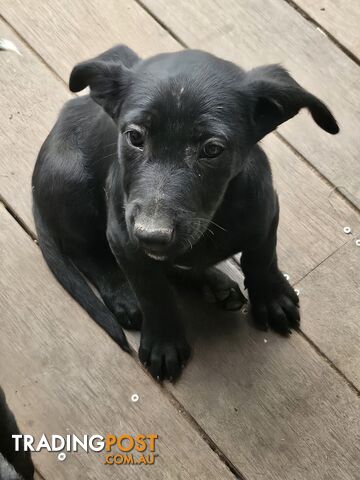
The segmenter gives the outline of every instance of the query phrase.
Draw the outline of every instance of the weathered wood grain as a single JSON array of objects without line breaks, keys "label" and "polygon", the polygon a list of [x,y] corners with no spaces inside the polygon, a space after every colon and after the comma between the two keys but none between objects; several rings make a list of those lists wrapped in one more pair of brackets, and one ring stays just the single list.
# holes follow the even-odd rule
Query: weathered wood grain
[{"label": "weathered wood grain", "polygon": [[[39,439],[42,434],[120,434],[155,433],[159,435],[156,464],[151,466],[104,466],[104,453],[70,453],[64,462],[58,462],[56,454],[44,452],[32,454],[38,471],[47,479],[113,479],[124,478],[164,480],[185,479],[234,478],[217,456],[170,402],[159,386],[146,374],[135,360],[120,350],[63,290],[54,280],[43,262],[38,248],[4,209],[0,206],[0,302],[1,306],[0,331],[0,344],[1,358],[0,383],[6,392],[8,401],[17,418],[22,431]],[[137,393],[140,398],[136,404],[131,401],[132,393]]]},{"label": "weathered wood grain", "polygon": [[[249,326],[245,317],[239,314],[221,315],[215,307],[206,309],[190,298],[183,315],[188,319],[188,328],[191,332],[191,340],[195,347],[193,360],[185,371],[180,382],[171,389],[175,396],[240,470],[247,480],[265,479],[270,480],[355,480],[358,476],[360,453],[358,438],[360,427],[360,398],[328,364],[309,345],[299,334],[294,333],[290,339],[284,339],[272,333],[257,332]],[[303,316],[310,323],[315,306],[314,304],[303,307]],[[238,274],[234,269],[233,276],[238,279]],[[325,300],[323,296],[318,302],[322,304]]]},{"label": "weathered wood grain", "polygon": [[339,122],[341,133],[334,138],[320,130],[306,114],[301,114],[278,129],[289,142],[335,185],[344,186],[342,191],[355,205],[360,206],[360,162],[358,161],[360,149],[360,137],[358,133],[360,126],[360,71],[357,65],[311,24],[283,0],[260,0],[253,2],[242,0],[216,0],[209,2],[198,0],[144,0],[144,4],[182,40],[191,47],[204,49],[233,61],[248,69],[261,64],[272,63],[282,63],[303,86],[318,96],[330,106]]},{"label": "weathered wood grain", "polygon": [[356,246],[353,236],[348,243],[303,279],[297,286],[300,290],[302,310],[307,313],[303,316],[302,329],[317,346],[356,386],[360,391],[360,247]]},{"label": "weathered wood grain", "polygon": [[299,6],[302,10],[331,34],[334,38],[351,52],[355,57],[360,58],[360,37],[359,33],[360,23],[360,12],[358,0],[323,0],[320,2],[316,2],[309,0],[293,0],[295,5]]}]

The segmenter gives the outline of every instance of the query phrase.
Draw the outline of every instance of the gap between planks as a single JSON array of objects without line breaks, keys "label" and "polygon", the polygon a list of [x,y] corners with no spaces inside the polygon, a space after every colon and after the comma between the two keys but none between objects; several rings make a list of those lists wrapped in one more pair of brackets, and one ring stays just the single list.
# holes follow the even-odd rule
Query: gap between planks
[{"label": "gap between planks", "polygon": [[180,44],[183,48],[188,49],[189,47],[173,30],[169,27],[155,14],[151,11],[149,7],[142,2],[142,0],[134,0],[151,18],[163,28],[163,30],[167,32],[174,40]]},{"label": "gap between planks", "polygon": [[[345,382],[352,391],[360,398],[360,391],[352,381],[346,376],[342,370],[337,367],[335,363],[329,358],[326,355],[316,344],[303,330],[299,329],[295,334],[298,333],[314,350],[318,354]],[[354,241],[354,234],[351,239],[350,239],[345,242],[329,255],[315,267],[312,269],[305,275],[296,282],[293,286],[297,286],[300,282],[316,269],[340,250],[350,243]],[[232,256],[228,261],[236,268],[240,275],[243,276],[240,265],[237,260]]]},{"label": "gap between planks", "polygon": [[316,344],[312,341],[310,337],[301,330],[300,331],[299,329],[298,334],[302,336],[314,350],[329,366],[331,368],[338,374],[340,375],[351,390],[359,397],[360,397],[360,392],[352,381],[346,377],[344,373],[328,358]]},{"label": "gap between planks", "polygon": [[11,216],[20,226],[31,239],[36,243],[37,243],[37,239],[35,234],[26,224],[17,214],[15,211],[3,197],[0,192],[0,206],[3,206],[5,209]]},{"label": "gap between planks", "polygon": [[[236,480],[248,480],[229,459],[200,425],[194,417],[184,407],[174,395],[173,393],[161,384],[160,385],[156,382],[163,394],[167,397],[171,404],[182,416],[190,425],[194,430],[198,432],[201,437],[225,465],[234,476],[235,476]],[[138,353],[131,344],[129,344],[131,355],[135,361],[145,374],[153,380],[153,378],[150,373],[139,360]]]},{"label": "gap between planks", "polygon": [[34,480],[47,480],[40,472],[38,468],[36,466],[35,469]]},{"label": "gap between planks", "polygon": [[330,31],[326,29],[323,25],[318,22],[308,13],[301,7],[297,4],[296,0],[283,0],[287,3],[295,10],[306,20],[326,35],[334,45],[338,48],[357,65],[360,66],[360,59],[354,54],[345,46],[334,36],[332,35]]},{"label": "gap between planks", "polygon": [[[353,212],[360,213],[360,208],[347,197],[342,193],[342,190],[347,190],[346,187],[339,185],[335,185],[323,174],[300,152],[281,134],[276,130],[273,133],[279,140],[289,148],[300,161],[308,166],[317,176],[320,179],[327,185],[332,188],[328,200],[331,206],[330,197],[332,193],[337,193],[346,204],[346,205],[350,207]],[[351,197],[356,198],[356,197],[348,191],[348,193]]]},{"label": "gap between planks", "polygon": [[20,39],[26,46],[42,64],[46,66],[55,77],[63,83],[64,83],[68,86],[60,76],[44,59],[32,46],[26,39],[8,20],[0,13],[0,20],[4,22],[14,33],[14,34],[20,38]]}]

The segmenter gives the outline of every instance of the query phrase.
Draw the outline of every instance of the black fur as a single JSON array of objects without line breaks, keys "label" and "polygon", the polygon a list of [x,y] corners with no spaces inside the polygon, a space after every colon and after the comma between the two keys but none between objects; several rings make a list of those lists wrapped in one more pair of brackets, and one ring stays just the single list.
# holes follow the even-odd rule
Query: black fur
[{"label": "black fur", "polygon": [[15,441],[12,437],[12,435],[21,435],[14,416],[7,405],[5,395],[1,387],[0,388],[0,480],[32,480],[34,475],[34,469],[30,454],[30,452],[25,452],[23,448],[22,440],[19,441],[20,448],[18,452],[15,449]]},{"label": "black fur", "polygon": [[[203,289],[207,295],[227,309],[240,308],[244,300],[237,285],[213,266],[237,252],[243,251],[241,262],[256,324],[262,328],[271,327],[284,335],[299,326],[298,297],[277,267],[276,243],[279,209],[267,157],[257,143],[261,138],[298,113],[301,108],[308,108],[316,123],[329,133],[337,133],[338,127],[333,116],[322,102],[298,85],[281,66],[271,65],[245,72],[233,64],[203,52],[190,50],[156,56],[144,61],[125,46],[117,46],[94,59],[75,66],[70,78],[70,89],[75,92],[90,86],[90,95],[71,100],[65,106],[40,152],[33,175],[34,214],[41,248],[45,258],[58,280],[104,329],[124,348],[129,348],[120,326],[142,329],[139,357],[156,378],[176,378],[190,353],[173,295],[172,280],[177,279]],[[94,295],[84,277],[97,287],[104,304]]]}]

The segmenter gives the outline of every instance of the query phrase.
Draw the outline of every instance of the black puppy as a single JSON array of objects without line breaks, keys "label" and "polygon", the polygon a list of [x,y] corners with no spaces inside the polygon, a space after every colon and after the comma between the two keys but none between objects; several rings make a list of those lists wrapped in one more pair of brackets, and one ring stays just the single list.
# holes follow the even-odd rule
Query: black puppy
[{"label": "black puppy", "polygon": [[[143,61],[126,46],[117,46],[96,58],[77,65],[71,73],[70,88],[74,93],[90,86],[90,95],[69,101],[41,149],[33,176],[34,215],[41,249],[49,266],[59,281],[98,323],[126,350],[128,345],[120,324],[127,328],[141,328],[140,358],[155,378],[176,378],[188,357],[189,350],[169,280],[179,278],[194,286],[203,287],[227,309],[240,308],[243,298],[237,285],[213,266],[242,250],[241,263],[256,325],[264,328],[271,327],[284,335],[299,325],[298,297],[277,266],[276,243],[279,209],[268,159],[256,142],[304,108],[308,108],[315,122],[328,133],[337,134],[338,127],[334,117],[322,102],[299,86],[284,69],[276,65],[264,66],[245,72],[235,65],[203,52],[190,50],[156,56]],[[98,289],[104,303],[93,293],[83,275]]]},{"label": "black puppy", "polygon": [[33,479],[34,473],[34,468],[29,451],[24,451],[22,438],[19,442],[20,447],[19,451],[15,451],[15,441],[12,437],[12,435],[21,435],[14,416],[7,405],[5,395],[1,387],[0,388],[0,480],[29,480]]}]

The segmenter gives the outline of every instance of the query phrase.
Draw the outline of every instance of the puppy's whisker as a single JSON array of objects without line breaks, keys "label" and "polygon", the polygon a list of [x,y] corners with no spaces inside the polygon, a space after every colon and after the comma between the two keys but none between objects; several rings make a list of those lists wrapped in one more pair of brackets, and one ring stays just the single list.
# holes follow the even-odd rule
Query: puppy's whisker
[{"label": "puppy's whisker", "polygon": [[201,220],[205,222],[207,222],[213,225],[226,232],[228,231],[223,227],[215,222],[209,219],[199,218],[199,220]]},{"label": "puppy's whisker", "polygon": [[101,158],[101,160],[103,160],[112,156],[117,155],[117,152],[113,152]]},{"label": "puppy's whisker", "polygon": [[[190,223],[198,222],[200,226],[201,225],[206,224],[211,224],[215,226],[223,231],[227,232],[227,230],[223,227],[217,223],[209,219],[200,217],[196,217],[192,219],[186,219],[184,220]],[[191,213],[187,211],[186,211],[187,213]],[[181,211],[181,209],[178,210]],[[182,210],[184,211],[186,210]]]},{"label": "puppy's whisker", "polygon": [[216,240],[215,242],[214,234],[211,230],[207,229],[206,229],[203,234],[203,237],[209,238],[214,245],[216,245]]},{"label": "puppy's whisker", "polygon": [[210,220],[209,223],[210,223],[217,227],[225,232],[228,232],[228,230],[227,230],[223,227],[215,222],[214,222]]}]

